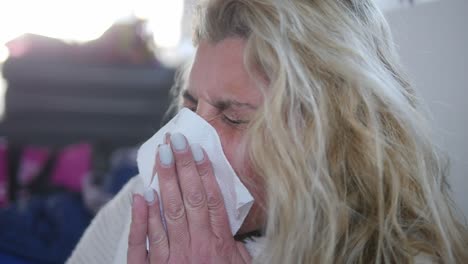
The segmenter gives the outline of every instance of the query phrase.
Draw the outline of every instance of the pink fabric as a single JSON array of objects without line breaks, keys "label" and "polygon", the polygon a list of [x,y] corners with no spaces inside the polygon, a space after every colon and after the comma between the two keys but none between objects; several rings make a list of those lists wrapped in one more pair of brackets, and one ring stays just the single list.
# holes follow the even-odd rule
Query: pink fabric
[{"label": "pink fabric", "polygon": [[91,167],[91,161],[92,149],[89,144],[84,143],[69,146],[62,150],[58,155],[55,167],[52,173],[52,183],[58,186],[64,187],[70,190],[79,192],[82,188],[82,183],[85,177],[90,173]]},{"label": "pink fabric", "polygon": [[6,141],[0,140],[0,207],[4,207],[7,206],[9,201],[8,196],[8,147]]},{"label": "pink fabric", "polygon": [[32,182],[40,173],[46,164],[50,156],[51,151],[47,148],[41,147],[27,147],[23,150],[22,154],[19,171],[18,172],[18,182],[20,186],[25,186]]}]

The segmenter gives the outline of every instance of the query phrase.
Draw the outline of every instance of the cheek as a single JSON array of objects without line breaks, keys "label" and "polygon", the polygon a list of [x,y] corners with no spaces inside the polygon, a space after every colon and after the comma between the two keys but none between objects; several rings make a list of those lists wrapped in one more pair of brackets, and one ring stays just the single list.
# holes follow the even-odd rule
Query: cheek
[{"label": "cheek", "polygon": [[256,174],[252,168],[250,160],[248,159],[247,150],[247,142],[244,138],[243,133],[233,133],[232,131],[220,129],[219,127],[215,127],[220,137],[224,152],[229,162],[240,179],[252,195],[255,200],[254,204],[238,234],[245,234],[256,230],[260,230],[265,222],[266,217],[265,210],[264,212],[266,194],[262,177]]},{"label": "cheek", "polygon": [[238,131],[234,131],[234,129],[226,129],[222,127],[216,127],[216,129],[220,138],[223,150],[229,162],[235,171],[238,176],[243,180],[244,176],[249,170],[246,165],[247,157],[245,145],[243,142],[243,135]]},{"label": "cheek", "polygon": [[264,186],[261,181],[261,177],[256,174],[253,169],[250,161],[248,157],[247,148],[247,142],[242,131],[237,131],[233,132],[220,129],[221,130],[217,130],[220,137],[224,152],[229,162],[240,179],[257,201],[263,200],[264,190],[260,187]]}]

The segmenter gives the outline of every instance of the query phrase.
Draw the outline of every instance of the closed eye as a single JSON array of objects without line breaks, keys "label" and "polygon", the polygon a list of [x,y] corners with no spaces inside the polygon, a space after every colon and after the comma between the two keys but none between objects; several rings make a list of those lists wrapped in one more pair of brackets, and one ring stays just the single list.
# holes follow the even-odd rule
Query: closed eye
[{"label": "closed eye", "polygon": [[242,120],[237,120],[229,118],[227,115],[223,115],[223,117],[224,121],[229,123],[233,125],[237,125],[246,124],[250,121]]}]

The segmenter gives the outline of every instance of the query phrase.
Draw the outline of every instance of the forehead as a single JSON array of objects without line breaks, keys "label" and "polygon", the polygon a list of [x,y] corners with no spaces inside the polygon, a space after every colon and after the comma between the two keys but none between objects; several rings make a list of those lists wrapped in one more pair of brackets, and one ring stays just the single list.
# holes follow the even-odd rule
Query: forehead
[{"label": "forehead", "polygon": [[260,103],[261,94],[254,80],[248,73],[244,65],[244,57],[245,40],[238,38],[229,38],[215,44],[202,41],[199,45],[191,71],[188,86],[189,91],[199,98],[203,98],[208,100],[217,99],[231,99],[249,103],[256,105]]}]

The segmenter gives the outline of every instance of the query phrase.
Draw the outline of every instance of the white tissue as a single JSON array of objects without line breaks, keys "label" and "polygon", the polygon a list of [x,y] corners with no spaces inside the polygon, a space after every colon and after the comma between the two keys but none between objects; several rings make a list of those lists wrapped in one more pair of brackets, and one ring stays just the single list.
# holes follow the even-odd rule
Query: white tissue
[{"label": "white tissue", "polygon": [[[183,108],[176,116],[139,148],[137,159],[139,172],[143,179],[145,187],[150,185],[152,175],[154,166],[157,148],[158,144],[164,144],[164,137],[167,132],[172,133],[178,132],[183,134],[187,139],[190,144],[198,143],[203,147],[211,161],[217,181],[224,198],[224,202],[229,219],[231,230],[233,235],[239,230],[253,203],[254,199],[246,188],[242,183],[225,157],[219,137],[215,129],[207,122],[195,113],[188,109]],[[157,174],[150,186],[159,193],[159,186]]]}]

